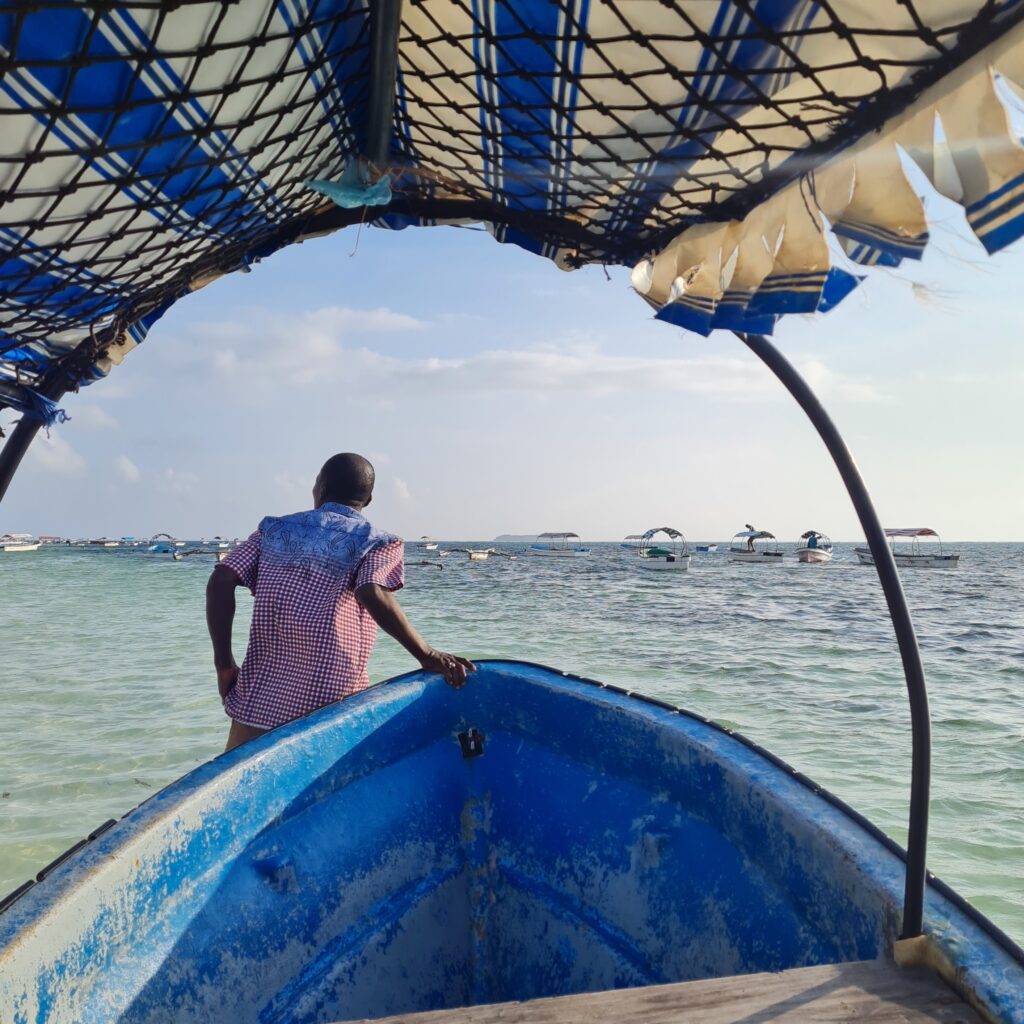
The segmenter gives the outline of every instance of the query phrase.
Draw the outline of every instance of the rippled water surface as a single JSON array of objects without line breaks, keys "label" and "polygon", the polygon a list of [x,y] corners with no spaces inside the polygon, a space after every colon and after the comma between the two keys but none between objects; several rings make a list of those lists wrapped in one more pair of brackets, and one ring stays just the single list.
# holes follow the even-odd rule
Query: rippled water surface
[{"label": "rippled water surface", "polygon": [[[821,566],[757,567],[731,564],[721,555],[696,555],[690,573],[643,573],[618,545],[595,545],[592,558],[569,561],[525,557],[472,562],[451,554],[443,570],[410,564],[403,601],[413,621],[433,644],[469,654],[532,660],[665,698],[735,727],[837,793],[902,843],[905,839],[910,743],[909,715],[895,644],[874,570],[856,565],[850,545],[839,545],[835,562]],[[227,728],[217,695],[204,619],[204,586],[213,561],[195,558],[181,562],[129,550],[55,549],[0,557],[0,630],[3,713],[0,717],[0,894],[14,887],[105,819],[115,817],[222,748]],[[1024,932],[1024,545],[967,544],[959,570],[904,570],[904,583],[918,627],[931,691],[935,746],[930,866],[1020,942]],[[374,654],[370,673],[378,680],[413,667],[406,654],[385,636]],[[248,605],[240,599],[235,657],[244,652]]]}]

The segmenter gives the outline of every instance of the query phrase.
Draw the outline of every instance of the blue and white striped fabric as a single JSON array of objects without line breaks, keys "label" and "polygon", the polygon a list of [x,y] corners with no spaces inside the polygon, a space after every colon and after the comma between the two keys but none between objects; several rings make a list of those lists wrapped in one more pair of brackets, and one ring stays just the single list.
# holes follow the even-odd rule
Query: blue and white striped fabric
[{"label": "blue and white striped fabric", "polygon": [[[908,166],[965,207],[968,223],[990,253],[1024,235],[1024,147],[1014,126],[1017,83],[1024,83],[1024,0],[745,0],[418,0],[403,7],[388,166],[369,170],[390,177],[366,220],[392,228],[467,220],[486,223],[494,235],[572,268],[588,261],[634,265],[634,285],[662,319],[705,334],[717,328],[769,332],[785,313],[827,311],[855,287],[868,267],[921,258],[929,227]],[[20,389],[86,383],[106,375],[177,298],[229,271],[247,270],[282,245],[348,224],[309,182],[351,180],[367,138],[371,85],[371,0],[202,0],[182,6],[41,2],[0,10],[0,379]]]}]

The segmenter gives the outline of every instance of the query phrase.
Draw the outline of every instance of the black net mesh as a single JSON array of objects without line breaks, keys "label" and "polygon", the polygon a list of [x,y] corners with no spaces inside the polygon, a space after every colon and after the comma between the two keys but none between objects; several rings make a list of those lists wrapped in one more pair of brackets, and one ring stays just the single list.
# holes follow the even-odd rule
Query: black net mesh
[{"label": "black net mesh", "polygon": [[83,3],[0,3],[0,366],[5,377],[55,389],[86,379],[98,353],[112,338],[211,277],[243,267],[297,238],[368,219],[395,225],[456,218],[489,223],[497,235],[575,266],[586,262],[629,263],[662,246],[690,223],[740,216],[774,190],[883,121],[1021,17],[1020,2],[965,4],[964,15],[937,20],[926,0],[878,0],[856,21],[842,2],[778,4],[684,0],[576,0],[487,3],[465,0],[407,0],[403,9],[391,150],[394,198],[386,210],[340,209],[307,187],[309,179],[336,179],[364,146],[371,77],[368,9],[355,0]]}]

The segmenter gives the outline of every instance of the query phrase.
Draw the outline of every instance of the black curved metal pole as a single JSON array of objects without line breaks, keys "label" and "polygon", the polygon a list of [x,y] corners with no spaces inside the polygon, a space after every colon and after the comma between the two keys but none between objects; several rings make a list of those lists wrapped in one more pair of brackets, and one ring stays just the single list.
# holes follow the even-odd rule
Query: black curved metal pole
[{"label": "black curved metal pole", "polygon": [[915,631],[892,553],[866,487],[853,457],[828,414],[803,378],[781,353],[763,336],[733,332],[777,377],[806,413],[828,449],[851,498],[871,551],[892,620],[906,679],[912,723],[912,770],[904,906],[901,938],[911,938],[922,934],[925,885],[931,754],[931,728],[926,683]]},{"label": "black curved metal pole", "polygon": [[[23,415],[11,432],[0,450],[0,501],[2,501],[18,467],[42,424],[41,420]],[[59,400],[63,392],[51,396],[54,401]]]}]

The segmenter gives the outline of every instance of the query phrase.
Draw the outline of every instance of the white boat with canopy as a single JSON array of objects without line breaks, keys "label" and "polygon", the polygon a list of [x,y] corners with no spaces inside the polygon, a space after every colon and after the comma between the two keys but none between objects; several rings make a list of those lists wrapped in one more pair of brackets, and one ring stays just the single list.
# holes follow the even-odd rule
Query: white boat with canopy
[{"label": "white boat with canopy", "polygon": [[505,558],[511,560],[517,560],[517,555],[510,552],[500,551],[494,547],[482,548],[461,548],[446,549],[438,552],[440,558],[446,558],[452,554],[463,554],[467,555],[469,561],[485,561],[490,557]]},{"label": "white boat with canopy", "polygon": [[769,565],[782,565],[783,554],[774,535],[767,531],[757,529],[746,523],[746,528],[734,535],[729,548],[729,557],[731,561]]},{"label": "white boat with canopy", "polygon": [[637,563],[643,570],[670,571],[687,571],[690,565],[691,554],[684,536],[680,531],[670,527],[651,528],[641,536]]},{"label": "white boat with canopy", "polygon": [[487,560],[490,555],[494,553],[495,549],[491,548],[483,549],[464,549],[470,561],[480,561]]},{"label": "white boat with canopy", "polygon": [[[368,733],[334,731],[334,708],[199,769],[200,779],[146,803],[138,816],[105,825],[0,903],[0,1019],[97,1022],[185,1021],[347,1020],[483,1002],[495,989],[511,1000],[704,977],[875,959],[901,977],[939,975],[962,1003],[941,1018],[1024,1021],[1024,951],[926,870],[931,736],[924,668],[896,565],[857,464],[812,388],[768,338],[785,314],[826,313],[862,284],[866,269],[920,258],[929,243],[928,190],[963,206],[967,226],[990,254],[1024,237],[1024,148],[1018,118],[1024,75],[1024,0],[588,0],[408,0],[197,3],[36,0],[5,5],[1,26],[0,197],[4,255],[0,284],[0,407],[21,415],[0,450],[0,500],[38,430],[65,421],[61,398],[114,372],[179,298],[284,249],[351,226],[476,225],[569,271],[589,264],[631,267],[633,287],[661,321],[698,333],[730,332],[775,375],[808,416],[837,466],[872,550],[900,653],[910,710],[912,760],[906,853],[848,808],[757,748],[713,736],[689,746],[675,734],[700,724],[646,696],[575,687],[563,673],[522,674],[489,704],[480,683],[454,695],[434,677],[362,693]],[[554,860],[550,874],[505,856],[525,832],[563,841],[578,833],[559,824],[596,763],[596,800],[611,791],[622,822]],[[709,778],[726,830],[717,856],[699,856],[658,904],[606,896],[673,863],[678,822],[702,821]],[[301,830],[340,791],[370,824],[356,836],[329,827]],[[379,769],[415,755],[410,787],[381,796]],[[450,801],[453,830],[394,847],[403,827],[436,825]],[[632,813],[639,772],[650,769],[658,799],[647,819]],[[502,754],[519,749],[545,772],[545,786],[530,786]],[[440,732],[413,735],[424,701],[440,713],[460,701]],[[423,815],[409,814],[422,789],[423,770],[446,781]],[[505,798],[483,822],[471,815],[484,780]],[[566,533],[533,553],[567,558],[587,553]],[[779,564],[782,553],[752,556],[743,533],[737,560]],[[262,814],[283,830],[282,850],[267,847]],[[394,280],[415,273],[418,256],[397,256]],[[594,761],[591,739],[606,731],[610,758]],[[560,820],[543,831],[524,827],[554,808]],[[766,900],[751,880],[780,877]],[[453,907],[469,904],[475,916],[462,928]],[[906,1001],[893,999],[887,1019],[905,1018]],[[749,1010],[729,1005],[718,1016],[751,1019]],[[803,1020],[833,1018],[799,1002]],[[362,865],[350,887],[337,870]],[[487,900],[499,882],[509,899]],[[381,911],[385,932],[367,925]]]},{"label": "white boat with canopy", "polygon": [[430,536],[425,535],[420,537],[417,546],[420,550],[429,551],[438,551],[438,542]]},{"label": "white boat with canopy", "polygon": [[37,540],[32,534],[18,533],[16,534],[6,534],[0,537],[0,550],[11,553],[36,551],[40,547],[41,541]]},{"label": "white boat with canopy", "polygon": [[585,557],[591,554],[590,548],[582,545],[578,534],[571,532],[546,532],[538,535],[536,540],[540,543],[531,544],[529,550],[532,555],[552,557]]},{"label": "white boat with canopy", "polygon": [[[895,565],[902,567],[929,568],[955,568],[959,566],[960,553],[944,553],[941,539],[936,531],[930,528],[886,528],[884,532],[889,541]],[[856,547],[855,552],[861,565],[874,565],[875,561],[870,549],[866,547]],[[929,550],[921,545],[922,540],[933,541],[938,550]],[[909,543],[909,550],[896,546],[899,540]]]},{"label": "white boat with canopy", "polygon": [[796,548],[796,556],[798,561],[804,563],[822,563],[830,561],[833,556],[833,544],[830,538],[819,531],[809,530],[801,534],[800,541]]}]

